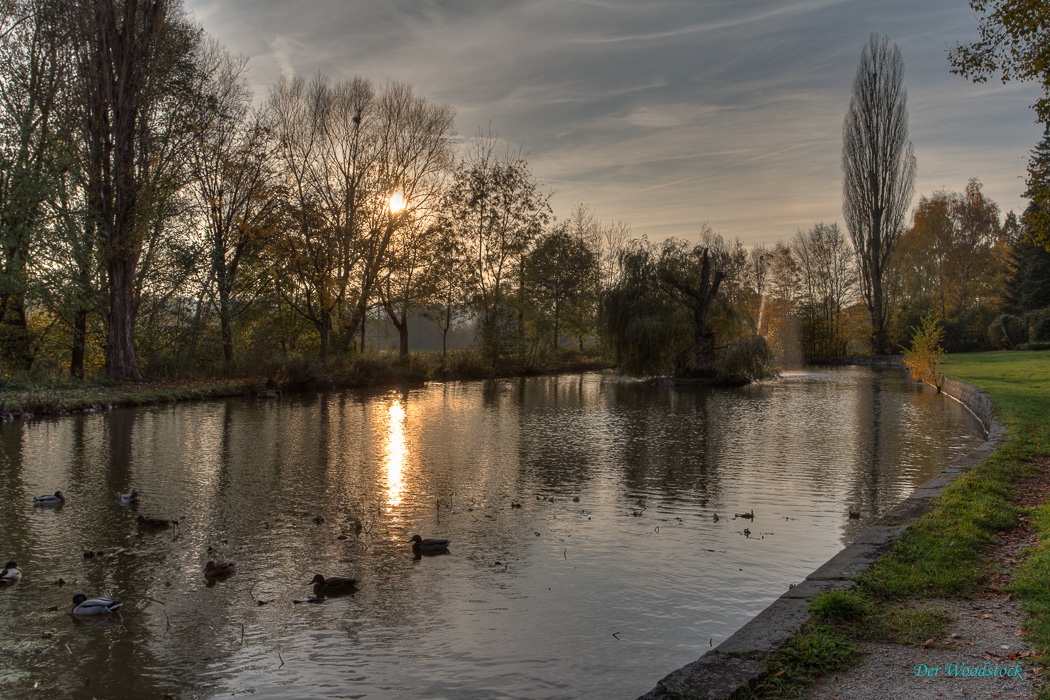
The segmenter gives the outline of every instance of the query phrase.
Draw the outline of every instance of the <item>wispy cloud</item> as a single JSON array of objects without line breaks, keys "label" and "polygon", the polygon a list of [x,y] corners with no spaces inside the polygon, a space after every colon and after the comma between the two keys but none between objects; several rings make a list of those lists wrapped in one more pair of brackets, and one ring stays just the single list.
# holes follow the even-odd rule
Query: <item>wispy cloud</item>
[{"label": "wispy cloud", "polygon": [[186,0],[205,28],[234,51],[252,56],[250,78],[260,99],[280,74],[324,72],[336,80],[356,75],[409,82],[422,95],[457,108],[459,131],[468,137],[490,126],[509,142],[523,144],[535,175],[555,190],[556,213],[566,214],[576,202],[590,203],[601,218],[627,220],[637,232],[656,237],[691,234],[706,220],[724,234],[751,242],[772,242],[814,222],[840,220],[840,169],[841,127],[860,50],[872,31],[900,44],[904,57],[919,175],[915,190],[962,189],[969,177],[979,177],[1004,210],[1021,208],[1023,161],[1042,133],[1027,108],[1036,95],[1030,86],[972,85],[948,72],[946,47],[974,35],[975,19],[967,6],[956,0],[884,0],[710,1],[680,0],[502,0],[480,3],[463,0],[311,0]]}]

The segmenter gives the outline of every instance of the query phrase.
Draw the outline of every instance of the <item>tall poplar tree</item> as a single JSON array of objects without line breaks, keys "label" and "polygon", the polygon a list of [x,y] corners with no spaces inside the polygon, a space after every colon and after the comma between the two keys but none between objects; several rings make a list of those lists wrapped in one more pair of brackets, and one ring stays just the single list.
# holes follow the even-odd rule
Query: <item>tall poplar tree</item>
[{"label": "tall poplar tree", "polygon": [[899,47],[888,48],[888,41],[872,34],[862,53],[853,86],[853,92],[843,126],[843,214],[857,255],[863,299],[871,317],[871,348],[873,353],[884,353],[887,349],[886,325],[888,313],[884,280],[894,250],[904,229],[905,216],[911,200],[916,166],[912,146],[908,139],[907,97],[903,82],[904,65]]}]

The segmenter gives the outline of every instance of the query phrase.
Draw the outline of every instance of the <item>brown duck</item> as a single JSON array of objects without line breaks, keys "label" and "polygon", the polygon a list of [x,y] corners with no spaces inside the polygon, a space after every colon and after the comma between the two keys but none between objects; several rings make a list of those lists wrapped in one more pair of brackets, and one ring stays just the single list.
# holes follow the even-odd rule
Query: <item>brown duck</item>
[{"label": "brown duck", "polygon": [[358,583],[358,579],[343,577],[326,577],[320,574],[316,574],[312,581],[314,592],[316,596],[324,596],[337,595],[355,592]]}]

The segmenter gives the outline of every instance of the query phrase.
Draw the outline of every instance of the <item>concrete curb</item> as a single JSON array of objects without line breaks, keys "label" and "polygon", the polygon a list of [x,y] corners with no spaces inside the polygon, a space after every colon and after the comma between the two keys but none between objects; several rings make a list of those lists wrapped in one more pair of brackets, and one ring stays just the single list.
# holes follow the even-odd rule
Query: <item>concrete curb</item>
[{"label": "concrete curb", "polygon": [[941,391],[966,406],[984,425],[987,439],[977,449],[951,462],[943,471],[920,486],[912,494],[865,531],[852,543],[784,594],[717,647],[695,661],[665,676],[656,687],[638,700],[666,700],[688,698],[708,700],[725,700],[765,672],[765,657],[778,649],[811,618],[808,610],[811,597],[831,589],[850,590],[855,584],[855,578],[869,569],[879,555],[916,521],[930,511],[931,502],[942,494],[945,487],[993,453],[1007,430],[994,420],[992,400],[984,390],[956,380],[945,379]]}]

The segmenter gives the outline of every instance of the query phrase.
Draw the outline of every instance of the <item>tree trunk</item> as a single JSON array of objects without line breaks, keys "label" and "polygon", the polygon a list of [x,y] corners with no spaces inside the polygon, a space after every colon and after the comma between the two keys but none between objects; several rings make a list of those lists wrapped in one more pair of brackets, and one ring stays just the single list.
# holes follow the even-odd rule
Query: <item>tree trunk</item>
[{"label": "tree trunk", "polygon": [[408,333],[407,312],[402,313],[400,316],[395,312],[393,306],[388,303],[383,303],[384,309],[398,332],[399,336],[399,356],[403,358],[407,356],[409,351],[408,342]]},{"label": "tree trunk", "polygon": [[221,271],[218,276],[219,296],[219,310],[220,316],[221,334],[225,364],[228,371],[232,371],[234,358],[233,348],[231,316],[229,298],[229,291],[225,283],[225,275]]},{"label": "tree trunk", "polygon": [[86,338],[86,332],[88,312],[81,304],[74,310],[73,333],[70,364],[70,376],[83,380],[84,377],[84,369]]},{"label": "tree trunk", "polygon": [[136,264],[135,258],[119,257],[111,257],[108,263],[110,298],[109,328],[107,342],[106,376],[110,378],[140,380],[141,376],[136,358],[133,339],[134,327],[133,302],[134,280]]},{"label": "tree trunk", "polygon": [[331,324],[329,319],[324,319],[318,326],[320,338],[320,347],[322,367],[328,369],[329,341],[330,330]]}]

